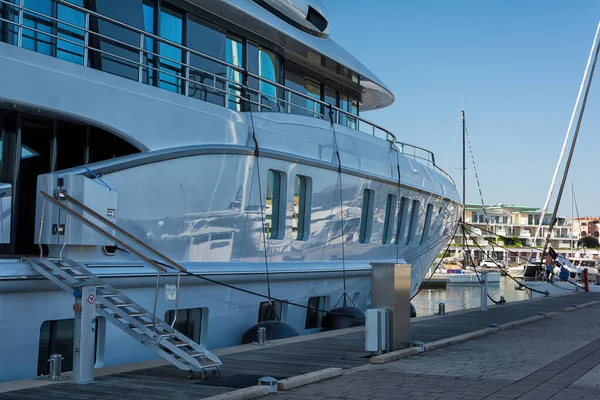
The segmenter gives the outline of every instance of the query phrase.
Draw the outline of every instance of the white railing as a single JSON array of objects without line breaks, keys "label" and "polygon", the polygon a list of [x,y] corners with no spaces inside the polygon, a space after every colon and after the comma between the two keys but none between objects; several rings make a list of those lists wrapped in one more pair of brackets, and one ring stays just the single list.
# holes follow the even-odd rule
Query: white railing
[{"label": "white railing", "polygon": [[[177,82],[176,86],[182,89],[181,94],[190,96],[190,88],[194,90],[204,90],[224,96],[224,104],[228,98],[240,105],[255,105],[259,111],[263,110],[292,113],[292,107],[320,119],[329,120],[333,123],[342,124],[345,118],[346,125],[371,135],[384,138],[397,147],[401,154],[414,159],[435,170],[454,183],[453,179],[444,171],[436,165],[434,153],[423,148],[398,141],[395,135],[388,130],[359,116],[250,72],[239,66],[192,49],[111,18],[63,0],[53,0],[53,2],[81,13],[85,24],[81,26],[39,12],[25,7],[22,0],[17,5],[5,0],[0,0],[0,5],[17,17],[16,21],[0,17],[1,21],[16,30],[17,34],[16,46],[23,47],[24,32],[31,32],[39,36],[58,42],[67,43],[83,50],[81,55],[68,50],[60,50],[73,55],[81,57],[83,66],[90,66],[90,53],[102,54],[138,69],[137,81],[144,84],[144,76],[151,85],[150,71],[154,71],[160,81],[162,76],[170,76]],[[138,35],[137,44],[132,44],[107,36],[90,28],[91,17],[103,21]],[[193,66],[191,62],[191,56],[196,56],[230,69],[243,78],[243,83]],[[182,60],[177,60],[154,52],[145,48],[146,38],[182,51]],[[92,37],[122,48],[138,54],[135,60],[91,45]],[[25,14],[34,16],[47,24],[56,27],[50,32],[24,24]],[[248,86],[248,78],[252,78],[276,88],[276,96]],[[293,102],[291,96],[299,96],[313,106],[308,108]],[[202,81],[196,80],[192,74],[205,77]],[[261,99],[266,99],[275,106],[262,103]],[[59,36],[59,30],[71,29]],[[172,82],[161,81],[162,83],[173,84]],[[256,97],[257,101],[252,99],[252,95]],[[80,42],[72,39],[79,38]]]}]

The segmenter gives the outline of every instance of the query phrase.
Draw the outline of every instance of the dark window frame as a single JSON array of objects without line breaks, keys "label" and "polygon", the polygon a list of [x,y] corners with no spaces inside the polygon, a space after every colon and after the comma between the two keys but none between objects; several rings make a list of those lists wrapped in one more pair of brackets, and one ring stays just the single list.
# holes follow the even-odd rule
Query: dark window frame
[{"label": "dark window frame", "polygon": [[422,236],[421,237],[420,245],[423,245],[428,238],[430,230],[432,216],[433,214],[433,204],[429,203],[426,208],[426,214],[425,219]]},{"label": "dark window frame", "polygon": [[[176,311],[179,313],[185,312],[185,331],[181,330],[177,330],[181,333],[199,344],[202,344],[203,334],[205,308],[199,307],[194,307],[192,308],[181,308]],[[175,309],[165,311],[164,321],[170,326],[175,315]],[[193,318],[197,318],[199,322],[198,332],[195,331],[195,327],[191,326],[190,322]],[[177,324],[181,322],[181,316],[177,315],[177,319],[175,323],[175,329],[177,329]],[[199,313],[199,315],[193,316],[192,313]]]},{"label": "dark window frame", "polygon": [[363,191],[362,202],[362,206],[360,223],[359,238],[359,242],[363,244],[367,244],[371,241],[375,198],[375,193],[373,189],[365,188]]},{"label": "dark window frame", "polygon": [[[326,312],[324,310],[327,308],[330,297],[328,296],[313,296],[308,299],[307,304],[306,314],[305,321],[305,330],[312,329],[320,328],[322,319]],[[315,299],[316,301],[316,305],[314,305]],[[312,300],[313,304],[311,304]]]},{"label": "dark window frame", "polygon": [[384,225],[382,237],[382,244],[389,244],[393,243],[394,237],[394,228],[396,212],[397,200],[397,195],[391,193],[387,195],[386,201],[386,205],[384,221]]},{"label": "dark window frame", "polygon": [[420,209],[420,201],[416,199],[412,199],[412,203],[408,231],[406,240],[406,244],[409,245],[416,235],[417,226],[418,224],[418,220]]}]

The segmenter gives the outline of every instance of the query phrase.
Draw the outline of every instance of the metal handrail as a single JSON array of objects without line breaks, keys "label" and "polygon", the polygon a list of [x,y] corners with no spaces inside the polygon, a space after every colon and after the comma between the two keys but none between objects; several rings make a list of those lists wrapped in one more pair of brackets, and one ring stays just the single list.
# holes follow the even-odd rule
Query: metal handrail
[{"label": "metal handrail", "polygon": [[[102,236],[103,236],[112,242],[117,244],[132,254],[148,264],[160,272],[166,272],[166,269],[151,259],[142,254],[123,241],[119,239],[96,224],[92,221],[82,215],[80,215],[44,191],[40,191],[40,193],[44,199],[44,201],[48,201],[63,211],[77,219]],[[40,221],[40,229],[42,229],[43,221]]]},{"label": "metal handrail", "polygon": [[[278,105],[278,109],[290,112],[292,107],[312,114],[315,118],[325,119],[325,110],[330,110],[337,114],[334,123],[340,123],[342,114],[349,121],[356,121],[356,129],[368,133],[359,128],[360,123],[371,128],[371,135],[377,136],[378,131],[382,132],[387,140],[397,147],[403,155],[425,163],[454,183],[453,179],[444,171],[436,165],[434,153],[426,149],[398,141],[395,135],[388,130],[359,116],[323,101],[251,72],[242,67],[211,56],[114,19],[63,0],[53,0],[54,2],[82,13],[85,18],[84,27],[27,8],[20,4],[14,4],[6,0],[0,0],[1,3],[18,11],[18,22],[0,17],[0,21],[17,27],[17,47],[23,47],[23,30],[31,31],[59,41],[69,43],[83,49],[83,65],[87,67],[90,51],[106,55],[138,68],[138,82],[143,83],[144,69],[176,78],[174,85],[186,85],[180,93],[189,96],[189,87],[200,88],[223,94],[225,107],[227,103],[227,96],[235,97],[237,105],[244,102],[273,111],[273,107],[259,102],[262,95]],[[245,77],[251,77],[276,88],[276,94],[272,95],[250,87],[241,82],[191,66],[191,54],[228,68]],[[24,25],[24,12],[45,20],[81,31],[84,40],[83,44],[65,37]],[[94,31],[90,29],[90,17],[94,17],[139,35],[138,45],[127,43]],[[90,36],[105,40],[139,54],[138,61],[130,59],[90,45]],[[173,59],[144,48],[146,37],[182,51],[182,61]],[[212,77],[212,85],[189,78],[192,71]],[[306,108],[291,101],[292,94],[313,103],[313,109]],[[164,61],[174,64],[181,74],[172,73],[159,64]],[[255,94],[259,101],[255,101],[243,95],[244,91]],[[155,66],[143,61],[151,57],[158,62]],[[426,156],[418,155],[417,151],[424,152]],[[218,82],[224,89],[217,87]],[[282,97],[278,98],[280,90]]]},{"label": "metal handrail", "polygon": [[[65,204],[43,191],[40,192],[44,199],[42,209],[42,215],[40,220],[39,235],[40,257],[43,256],[41,245],[41,240],[44,220],[45,218],[44,214],[46,201],[49,201],[60,209],[66,212],[66,216],[67,222],[70,215],[76,218],[96,232],[122,247],[128,252],[151,266],[157,270],[157,278],[152,319],[155,333],[156,331],[156,312],[161,273],[167,271],[159,262],[144,255],[136,250],[131,246],[110,233],[87,218],[77,213]],[[176,315],[178,311],[181,274],[182,272],[187,273],[186,269],[168,257],[140,240],[125,230],[104,217],[78,200],[63,192],[58,192],[58,198],[63,201],[74,205],[92,216],[111,228],[119,232],[129,240],[161,259],[177,271],[176,302],[175,316],[171,324],[171,329],[173,329],[176,321]],[[67,242],[65,236],[59,258],[62,259],[62,254]],[[65,222],[65,235],[66,235],[67,226]]]},{"label": "metal handrail", "polygon": [[173,268],[182,272],[188,272],[185,268],[167,256],[137,238],[127,231],[92,209],[73,197],[66,193],[62,193],[61,195],[64,199],[100,221],[104,224],[118,232],[124,236],[129,240],[133,242],[152,254]]}]

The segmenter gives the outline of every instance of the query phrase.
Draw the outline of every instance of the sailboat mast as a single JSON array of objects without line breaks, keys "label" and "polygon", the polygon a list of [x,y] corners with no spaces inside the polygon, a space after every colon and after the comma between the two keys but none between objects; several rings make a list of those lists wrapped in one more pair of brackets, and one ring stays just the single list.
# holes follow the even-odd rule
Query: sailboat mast
[{"label": "sailboat mast", "polygon": [[583,100],[580,107],[577,122],[573,136],[570,149],[564,169],[563,177],[561,181],[548,232],[544,244],[544,248],[542,254],[542,258],[548,249],[551,232],[556,222],[558,212],[564,188],[567,178],[574,151],[587,103],[587,101],[594,75],[599,53],[600,53],[600,41],[597,40],[600,29],[600,24],[599,22],[595,40],[596,46],[590,72],[588,78]]},{"label": "sailboat mast", "polygon": [[467,256],[465,251],[466,237],[465,227],[466,219],[466,128],[465,113],[464,109],[461,110],[462,124],[462,152],[463,162],[462,185],[462,199],[463,203],[462,218],[463,253],[464,260],[463,267],[466,267]]}]

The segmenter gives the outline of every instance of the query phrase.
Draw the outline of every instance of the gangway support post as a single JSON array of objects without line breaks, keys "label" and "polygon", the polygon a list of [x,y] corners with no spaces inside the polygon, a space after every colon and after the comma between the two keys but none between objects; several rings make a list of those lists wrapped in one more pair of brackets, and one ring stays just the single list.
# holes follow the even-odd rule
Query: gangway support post
[{"label": "gangway support post", "polygon": [[487,299],[488,291],[488,287],[487,285],[488,281],[487,274],[488,276],[488,271],[482,270],[481,272],[480,270],[481,290],[481,311],[487,311],[488,309],[488,297]]},{"label": "gangway support post", "polygon": [[75,303],[73,307],[75,312],[74,325],[73,371],[73,382],[79,384],[88,384],[94,381],[95,348],[96,328],[96,305],[97,287],[94,285],[78,286],[74,291]]},{"label": "gangway support post", "polygon": [[377,263],[372,263],[372,288],[371,292],[372,304],[371,308],[386,308],[390,311],[388,341],[392,351],[407,347],[410,341],[410,299],[411,277],[411,268],[410,264]]}]

